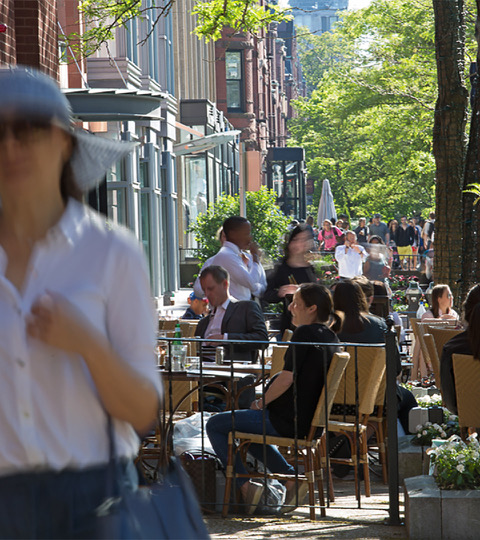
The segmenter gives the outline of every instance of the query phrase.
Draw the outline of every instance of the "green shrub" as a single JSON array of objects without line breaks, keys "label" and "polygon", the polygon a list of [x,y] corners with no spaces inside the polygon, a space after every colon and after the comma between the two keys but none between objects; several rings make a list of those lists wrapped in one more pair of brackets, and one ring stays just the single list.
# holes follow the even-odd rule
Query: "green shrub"
[{"label": "green shrub", "polygon": [[[262,186],[258,192],[246,192],[246,215],[252,226],[252,236],[268,258],[275,260],[281,255],[288,226],[289,218],[284,215],[276,204],[276,193]],[[198,256],[201,266],[210,257],[217,253],[220,248],[220,243],[216,233],[228,217],[240,214],[239,196],[224,195],[208,206],[207,212],[199,215],[195,223],[190,226],[189,232],[193,232],[199,245]]]}]

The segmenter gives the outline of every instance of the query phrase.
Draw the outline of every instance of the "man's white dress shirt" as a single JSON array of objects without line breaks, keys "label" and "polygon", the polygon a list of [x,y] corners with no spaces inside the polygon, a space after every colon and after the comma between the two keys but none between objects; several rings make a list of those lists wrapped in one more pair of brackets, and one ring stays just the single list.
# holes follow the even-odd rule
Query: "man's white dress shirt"
[{"label": "man's white dress shirt", "polygon": [[[217,335],[222,334],[222,331],[221,331],[223,319],[227,308],[231,300],[229,296],[221,305],[214,308],[214,312],[210,319],[209,323],[205,331],[204,337],[207,338],[213,335]],[[223,334],[223,339],[228,339],[228,333]]]},{"label": "man's white dress shirt", "polygon": [[363,272],[362,267],[362,263],[369,257],[363,246],[356,244],[356,247],[360,247],[360,253],[350,247],[347,250],[345,245],[337,246],[335,250],[335,258],[338,263],[338,271],[340,277],[348,278],[352,278],[356,276],[361,276]]},{"label": "man's white dress shirt", "polygon": [[[238,300],[251,300],[251,296],[261,296],[266,288],[266,277],[264,269],[260,263],[254,262],[251,255],[247,253],[248,261],[246,265],[243,259],[241,251],[236,244],[226,241],[218,253],[206,261],[202,268],[212,265],[216,265],[221,266],[227,270],[230,276],[229,287],[230,295]],[[194,287],[195,294],[200,297],[204,296],[199,279],[197,278]]]},{"label": "man's white dress shirt", "polygon": [[[108,462],[108,448],[105,413],[89,371],[82,357],[50,346],[28,336],[26,332],[26,319],[34,302],[48,291],[62,294],[79,309],[111,343],[115,351],[138,373],[152,380],[160,392],[160,382],[156,372],[154,357],[155,324],[145,257],[136,239],[127,230],[111,228],[97,213],[70,199],[65,211],[57,225],[34,247],[22,292],[18,291],[6,277],[7,259],[4,249],[0,249],[0,476],[30,470],[61,470],[65,468],[79,469]],[[135,456],[138,450],[138,438],[130,424],[114,419],[117,453],[121,457]]]}]

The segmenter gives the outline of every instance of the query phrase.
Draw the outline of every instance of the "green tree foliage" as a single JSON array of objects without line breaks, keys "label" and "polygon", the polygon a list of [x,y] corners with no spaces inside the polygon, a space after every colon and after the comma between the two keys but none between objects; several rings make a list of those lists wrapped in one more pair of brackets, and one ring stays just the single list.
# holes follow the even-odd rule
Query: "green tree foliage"
[{"label": "green tree foliage", "polygon": [[[368,8],[347,13],[332,33],[309,37],[303,40],[300,49],[306,79],[313,90],[309,98],[297,101],[298,118],[291,121],[292,145],[305,146],[309,175],[319,184],[326,178],[330,179],[337,209],[349,209],[352,218],[379,211],[389,218],[404,214],[418,214],[434,205],[434,165],[432,153],[432,128],[437,86],[436,79],[433,11],[430,1],[375,0]],[[318,204],[321,188],[316,187],[314,205]]]},{"label": "green tree foliage", "polygon": [[[78,6],[79,14],[86,23],[86,29],[82,34],[72,33],[63,37],[78,55],[87,56],[93,53],[103,44],[114,38],[115,29],[125,25],[129,21],[135,18],[153,17],[153,27],[164,16],[170,12],[175,0],[81,0]],[[281,7],[275,3],[262,5],[256,0],[197,0],[193,13],[197,15],[197,22],[194,32],[198,37],[203,38],[207,41],[220,39],[223,27],[231,28],[235,30],[255,33],[272,22],[279,22],[290,19],[289,9]]]},{"label": "green tree foliage", "polygon": [[[258,192],[246,192],[246,210],[247,216],[252,226],[252,237],[259,245],[267,257],[275,260],[279,257],[289,221],[276,204],[276,193],[263,187]],[[240,213],[239,195],[232,196],[224,195],[208,206],[207,212],[199,215],[196,221],[189,230],[194,233],[199,246],[198,257],[201,265],[210,257],[217,253],[221,246],[217,234],[225,219]]]}]

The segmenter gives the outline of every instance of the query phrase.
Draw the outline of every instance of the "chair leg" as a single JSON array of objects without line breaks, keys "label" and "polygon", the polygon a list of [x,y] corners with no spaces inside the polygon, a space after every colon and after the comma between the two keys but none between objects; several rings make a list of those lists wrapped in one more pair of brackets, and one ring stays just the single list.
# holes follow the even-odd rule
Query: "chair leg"
[{"label": "chair leg", "polygon": [[364,463],[363,464],[364,477],[365,487],[365,493],[366,497],[371,497],[370,484],[370,479],[368,463],[368,451],[366,431],[361,436],[360,445],[361,443],[361,459]]},{"label": "chair leg", "polygon": [[313,459],[312,450],[309,446],[306,450],[305,469],[305,474],[307,479],[309,491],[310,518],[313,521],[315,521],[315,494],[314,471],[314,464]]},{"label": "chair leg", "polygon": [[229,505],[231,494],[233,475],[234,451],[233,447],[234,443],[231,433],[229,433],[228,448],[228,457],[226,471],[226,478],[224,499],[222,512],[222,516],[226,517],[228,513]]},{"label": "chair leg", "polygon": [[316,479],[319,498],[321,517],[326,517],[325,502],[324,488],[323,479],[323,470],[321,466],[321,456],[319,453],[317,448],[314,454],[314,462]]}]

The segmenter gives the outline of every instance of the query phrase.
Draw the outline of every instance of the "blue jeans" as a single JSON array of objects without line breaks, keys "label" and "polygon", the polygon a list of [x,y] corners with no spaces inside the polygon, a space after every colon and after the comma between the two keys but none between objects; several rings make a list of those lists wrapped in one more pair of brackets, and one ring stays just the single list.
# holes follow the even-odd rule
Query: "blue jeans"
[{"label": "blue jeans", "polygon": [[[232,412],[217,413],[208,420],[206,428],[209,439],[215,452],[222,463],[226,468],[228,457],[228,434],[232,429]],[[271,423],[269,417],[269,411],[247,409],[249,410],[238,410],[234,412],[234,425],[236,431],[257,434],[263,434],[264,430],[263,421],[263,415],[265,412],[265,435],[280,436]],[[267,444],[266,449],[266,461],[264,464],[271,472],[295,475],[295,468],[289,464],[275,447]],[[264,459],[264,446],[260,444],[251,444],[249,447],[249,452],[254,458],[263,463]],[[247,473],[239,456],[235,460],[235,465],[234,469],[237,474]],[[247,480],[246,478],[237,478],[237,484],[240,488]]]},{"label": "blue jeans", "polygon": [[[0,478],[0,538],[77,539],[95,538],[97,525],[95,510],[105,499],[107,483],[107,466],[96,466],[85,470],[65,470],[58,472],[27,472]],[[127,489],[135,490],[138,485],[138,478],[133,462],[129,461],[119,465],[118,476]]]}]

